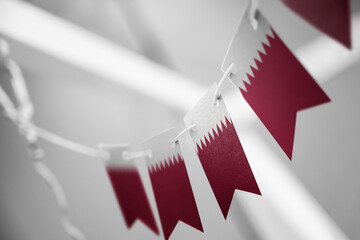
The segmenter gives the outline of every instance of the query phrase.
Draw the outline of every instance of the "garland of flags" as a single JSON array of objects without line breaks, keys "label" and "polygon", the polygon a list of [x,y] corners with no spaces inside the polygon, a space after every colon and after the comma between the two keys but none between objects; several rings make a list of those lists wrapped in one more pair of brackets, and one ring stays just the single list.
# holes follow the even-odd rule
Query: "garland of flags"
[{"label": "garland of flags", "polygon": [[[69,141],[36,126],[32,121],[33,109],[21,71],[17,64],[8,58],[2,41],[1,62],[3,67],[12,74],[12,84],[18,107],[13,104],[4,90],[0,87],[0,101],[6,115],[17,128],[28,144],[35,168],[52,189],[62,213],[61,222],[64,229],[74,239],[85,239],[84,235],[71,224],[66,214],[66,198],[58,181],[42,161],[43,153],[37,142],[37,138],[43,138],[65,148],[104,160],[107,173],[120,209],[129,229],[138,219],[155,234],[161,234],[160,228],[165,239],[169,239],[178,222],[181,221],[199,231],[204,231],[186,164],[181,146],[182,135],[189,135],[193,142],[192,149],[186,150],[196,152],[197,158],[189,161],[199,161],[201,165],[224,218],[227,218],[235,189],[261,195],[261,186],[258,186],[231,118],[221,95],[222,83],[228,80],[234,85],[291,161],[293,151],[296,117],[298,111],[329,102],[330,99],[287,47],[255,5],[255,1],[251,1],[230,45],[221,68],[224,72],[224,76],[218,84],[214,84],[176,127],[163,132],[141,144],[136,148],[126,145],[102,145],[94,149]],[[334,0],[301,1],[281,0],[289,7],[315,26],[349,48],[351,47],[350,28],[350,1]],[[146,163],[147,170],[144,175],[139,170],[135,160],[140,160]],[[151,192],[145,190],[143,182],[150,182]],[[151,207],[151,198],[156,202],[156,208]],[[160,219],[160,227],[157,223],[156,216]]]}]

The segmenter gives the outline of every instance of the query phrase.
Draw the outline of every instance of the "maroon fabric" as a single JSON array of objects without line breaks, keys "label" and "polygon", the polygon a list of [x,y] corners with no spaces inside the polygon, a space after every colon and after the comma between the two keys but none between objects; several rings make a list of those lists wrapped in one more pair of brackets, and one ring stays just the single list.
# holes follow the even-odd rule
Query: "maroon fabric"
[{"label": "maroon fabric", "polygon": [[154,233],[159,234],[159,233],[154,217],[139,174],[137,169],[135,168],[108,167],[107,171],[120,207],[122,211],[128,228],[132,226],[137,219],[141,220],[144,224],[150,228]]},{"label": "maroon fabric", "polygon": [[221,121],[222,130],[217,126],[218,135],[213,129],[214,138],[210,136],[209,142],[206,138],[205,145],[201,140],[201,146],[197,145],[197,149],[198,155],[206,175],[222,212],[225,219],[226,219],[231,203],[235,189],[246,191],[253,193],[260,194],[260,191],[252,172],[233,124],[226,118],[226,127]]},{"label": "maroon fabric", "polygon": [[282,0],[288,7],[301,16],[320,30],[326,34],[337,40],[346,46],[346,47],[351,48],[351,25],[350,0]]},{"label": "maroon fabric", "polygon": [[265,54],[259,51],[261,59],[259,60],[255,59],[258,70],[251,66],[254,77],[247,75],[250,81],[250,85],[244,81],[247,91],[240,89],[241,93],[249,104],[290,159],[292,158],[295,129],[296,117],[297,112],[304,109],[331,101],[324,92],[281,40],[273,30],[274,38],[267,36],[270,46],[263,44],[265,50]]},{"label": "maroon fabric", "polygon": [[169,164],[165,162],[165,164],[161,164],[160,168],[149,170],[150,177],[160,217],[165,239],[169,238],[178,221],[181,221],[203,232],[203,230],[201,222],[191,186],[183,159],[178,155],[178,161],[173,157],[174,162]]}]

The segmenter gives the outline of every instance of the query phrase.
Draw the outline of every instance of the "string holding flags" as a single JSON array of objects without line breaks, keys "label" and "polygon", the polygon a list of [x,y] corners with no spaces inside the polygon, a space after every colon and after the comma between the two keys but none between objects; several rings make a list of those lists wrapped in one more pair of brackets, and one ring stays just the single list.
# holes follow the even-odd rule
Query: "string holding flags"
[{"label": "string holding flags", "polygon": [[76,227],[72,224],[67,214],[68,204],[66,196],[60,183],[52,171],[46,166],[44,155],[44,150],[38,145],[38,139],[44,136],[37,131],[40,129],[35,126],[33,122],[34,109],[28,93],[26,84],[20,68],[16,62],[8,57],[9,52],[8,43],[1,39],[0,46],[0,55],[3,69],[9,72],[11,84],[17,104],[17,106],[12,102],[2,87],[0,85],[0,102],[4,109],[5,115],[18,130],[20,134],[24,139],[27,145],[27,149],[30,157],[31,157],[33,166],[35,170],[48,186],[51,190],[54,196],[60,212],[60,222],[65,232],[74,240],[86,240],[84,234]]},{"label": "string holding flags", "polygon": [[[329,102],[330,99],[282,41],[260,11],[256,11],[255,14],[251,14],[252,5],[250,4],[247,11],[248,15],[245,14],[233,38],[222,65],[222,70],[225,71],[230,64],[234,64],[238,71],[229,77],[236,87],[238,87],[242,95],[253,110],[289,158],[292,159],[296,119],[297,112],[312,107]],[[252,23],[256,21],[256,26]],[[248,20],[246,16],[250,16]]]},{"label": "string holding flags", "polygon": [[[19,66],[12,60],[7,57],[5,45],[0,41],[2,67],[11,73],[11,81],[18,107],[14,105],[4,90],[0,86],[0,102],[4,109],[5,114],[17,128],[28,144],[35,169],[43,178],[53,191],[61,211],[61,222],[64,229],[73,239],[85,240],[84,235],[70,223],[67,214],[67,200],[59,182],[43,161],[43,151],[38,145],[38,139],[42,138],[64,148],[92,157],[99,158],[103,161],[118,204],[124,218],[127,228],[131,228],[138,219],[157,235],[161,235],[156,219],[159,217],[162,231],[166,240],[170,238],[179,220],[200,232],[204,231],[193,189],[184,160],[185,149],[196,157],[207,179],[206,185],[211,187],[212,192],[216,199],[225,220],[227,218],[235,190],[240,190],[260,195],[261,193],[236,130],[221,95],[222,87],[225,81],[230,80],[274,138],[290,160],[292,159],[297,112],[331,101],[326,94],[296,58],[257,8],[257,0],[252,0],[249,4],[229,47],[221,68],[224,74],[218,84],[214,84],[193,108],[185,116],[177,127],[165,131],[141,144],[142,151],[132,152],[130,145],[101,145],[97,148],[92,148],[70,141],[37,126],[33,123],[33,107]],[[178,145],[180,136],[188,132],[191,147],[182,148]],[[144,174],[135,163],[134,159],[143,160],[147,168]],[[302,9],[302,5],[290,0],[282,0],[295,9]],[[347,31],[341,33],[342,37],[334,37],[350,46],[350,40],[343,38]],[[345,12],[344,7],[349,1],[345,1],[341,9]]]}]

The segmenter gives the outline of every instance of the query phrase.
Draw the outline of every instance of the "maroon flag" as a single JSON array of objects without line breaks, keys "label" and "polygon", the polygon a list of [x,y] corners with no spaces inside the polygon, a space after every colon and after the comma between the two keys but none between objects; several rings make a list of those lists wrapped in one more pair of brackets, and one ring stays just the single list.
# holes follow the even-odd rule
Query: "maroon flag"
[{"label": "maroon flag", "polygon": [[127,227],[130,228],[134,224],[136,220],[140,220],[155,233],[159,235],[159,233],[151,207],[143,185],[138,171],[132,162],[127,162],[122,159],[121,153],[128,149],[125,147],[115,147],[109,149],[111,153],[111,160],[107,164],[106,168],[110,180],[119,205],[124,217]]},{"label": "maroon flag", "polygon": [[302,17],[321,31],[338,41],[350,49],[351,47],[351,17],[350,0],[286,0],[282,0],[287,6]]},{"label": "maroon flag", "polygon": [[205,173],[225,219],[227,217],[234,193],[236,189],[258,194],[261,194],[257,184],[235,129],[222,100],[216,106],[212,103],[215,92],[216,84],[210,90],[190,112],[185,117],[185,121],[188,125],[194,123],[196,127],[196,131],[192,132],[191,136],[197,147],[197,153]]},{"label": "maroon flag", "polygon": [[201,231],[203,231],[202,225],[191,186],[179,145],[176,142],[172,147],[170,143],[170,138],[174,137],[178,132],[174,129],[164,132],[148,141],[144,143],[144,147],[152,150],[152,158],[147,159],[148,170],[158,210],[163,231],[165,239],[169,239],[179,220]]},{"label": "maroon flag", "polygon": [[258,24],[258,28],[254,30],[247,19],[243,20],[239,27],[231,44],[223,65],[224,70],[230,63],[234,63],[237,68],[237,72],[230,77],[239,88],[243,96],[289,158],[292,158],[295,131],[296,117],[298,111],[331,101],[311,76],[295,57],[269,25],[265,18],[260,13],[257,18]]}]

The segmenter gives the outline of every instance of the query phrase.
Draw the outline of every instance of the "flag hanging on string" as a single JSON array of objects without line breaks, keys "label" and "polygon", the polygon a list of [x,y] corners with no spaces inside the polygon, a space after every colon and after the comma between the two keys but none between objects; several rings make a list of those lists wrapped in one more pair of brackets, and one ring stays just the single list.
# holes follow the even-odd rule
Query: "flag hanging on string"
[{"label": "flag hanging on string", "polygon": [[106,162],[106,169],[115,194],[117,200],[124,217],[127,227],[131,228],[135,221],[139,220],[152,230],[155,234],[159,234],[158,228],[147,196],[138,170],[132,161],[125,161],[122,156],[123,151],[128,151],[128,146],[115,146],[111,147],[106,147],[106,150],[110,151],[111,159]]},{"label": "flag hanging on string", "polygon": [[223,100],[219,99],[218,103],[214,105],[213,101],[216,89],[216,83],[197,104],[194,108],[189,111],[185,117],[185,121],[186,125],[195,124],[195,131],[191,132],[191,136],[196,146],[196,151],[208,180],[223,214],[224,218],[227,217],[233,196],[236,189],[258,194],[261,194],[257,184],[231,119],[224,104]]},{"label": "flag hanging on string", "polygon": [[292,0],[282,0],[282,2],[295,12],[306,20],[321,31],[340,42],[348,48],[351,49],[351,21],[350,0]]},{"label": "flag hanging on string", "polygon": [[247,102],[266,127],[289,158],[292,159],[296,118],[297,112],[304,109],[328,102],[330,99],[282,41],[260,12],[257,12],[256,19],[258,23],[257,29],[253,28],[245,14],[239,26],[231,43],[222,66],[224,72],[232,62],[236,65],[237,72],[232,74],[230,78],[239,89]]},{"label": "flag hanging on string", "polygon": [[165,239],[168,239],[179,221],[181,221],[188,225],[200,231],[204,231],[202,225],[195,200],[190,182],[182,155],[180,147],[178,143],[170,143],[171,138],[175,136],[179,130],[175,128],[163,132],[147,141],[143,145],[144,149],[150,149],[152,152],[152,158],[148,157],[146,161],[151,182],[156,202]]}]

